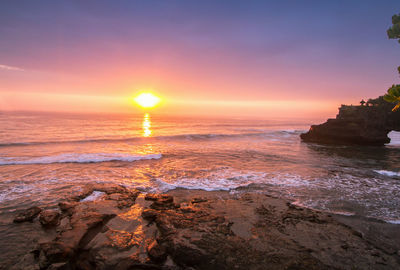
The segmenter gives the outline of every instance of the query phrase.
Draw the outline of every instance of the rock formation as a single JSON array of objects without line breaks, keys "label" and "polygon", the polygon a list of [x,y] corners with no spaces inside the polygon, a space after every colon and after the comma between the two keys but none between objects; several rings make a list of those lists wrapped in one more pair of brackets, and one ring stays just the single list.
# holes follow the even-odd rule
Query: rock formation
[{"label": "rock formation", "polygon": [[365,105],[357,106],[342,105],[339,109],[339,113],[335,119],[328,119],[325,123],[318,125],[312,125],[309,131],[300,135],[302,140],[306,142],[311,142],[331,144],[344,144],[367,145],[383,145],[390,142],[390,138],[387,136],[390,131],[400,131],[400,111],[392,112],[393,104],[384,101],[382,96],[376,99],[370,100]]},{"label": "rock formation", "polygon": [[[168,194],[141,194],[135,189],[131,190],[117,185],[94,185],[89,187],[80,195],[59,204],[59,210],[44,211],[39,220],[47,231],[54,230],[53,240],[46,239],[38,242],[37,248],[6,269],[15,270],[34,270],[47,269],[70,270],[113,269],[117,270],[140,269],[160,270],[201,269],[300,269],[398,269],[400,265],[399,241],[395,236],[392,243],[385,238],[385,246],[376,246],[375,240],[368,238],[368,233],[360,232],[335,220],[333,216],[312,210],[301,208],[279,199],[260,194],[245,194],[233,196],[223,192],[208,192],[189,190],[176,190]],[[94,200],[86,200],[94,194],[98,197]]]}]

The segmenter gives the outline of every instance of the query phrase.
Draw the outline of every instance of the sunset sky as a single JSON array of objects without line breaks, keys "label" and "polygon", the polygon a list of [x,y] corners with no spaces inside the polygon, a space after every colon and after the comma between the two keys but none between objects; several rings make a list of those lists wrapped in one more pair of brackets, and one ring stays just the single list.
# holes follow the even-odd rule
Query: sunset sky
[{"label": "sunset sky", "polygon": [[386,37],[386,30],[391,24],[391,15],[400,12],[400,0],[277,1],[91,1],[25,1],[3,0],[0,4],[0,110],[27,110],[118,113],[141,112],[140,108],[132,103],[132,97],[142,91],[151,91],[162,98],[162,104],[154,111],[158,113],[184,115],[217,115],[281,117],[333,117],[341,104],[357,103],[362,99],[373,98],[383,94],[392,83],[400,83],[396,68],[400,63],[400,44]]}]

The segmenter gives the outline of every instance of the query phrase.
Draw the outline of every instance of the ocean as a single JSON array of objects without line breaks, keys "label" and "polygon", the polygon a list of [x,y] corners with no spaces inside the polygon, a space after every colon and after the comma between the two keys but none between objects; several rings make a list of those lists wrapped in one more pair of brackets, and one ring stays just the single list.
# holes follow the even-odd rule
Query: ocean
[{"label": "ocean", "polygon": [[17,211],[35,205],[52,208],[60,201],[79,192],[87,183],[116,183],[129,187],[134,187],[144,192],[165,192],[175,188],[213,190],[225,190],[232,193],[259,192],[289,200],[296,204],[326,212],[374,218],[393,223],[400,223],[400,134],[391,134],[392,143],[383,147],[337,146],[303,143],[298,136],[309,129],[309,125],[319,123],[311,120],[271,119],[262,120],[233,118],[229,119],[220,119],[159,116],[147,113],[138,115],[96,115],[29,113],[10,113],[2,112],[0,118],[0,237],[7,235],[11,218]]}]

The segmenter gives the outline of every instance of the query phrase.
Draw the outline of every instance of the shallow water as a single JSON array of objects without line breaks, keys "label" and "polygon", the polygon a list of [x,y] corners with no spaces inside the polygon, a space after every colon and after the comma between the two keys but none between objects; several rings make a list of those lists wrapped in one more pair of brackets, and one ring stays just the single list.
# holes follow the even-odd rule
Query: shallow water
[{"label": "shallow water", "polygon": [[179,187],[191,189],[243,191],[248,190],[263,192],[294,201],[298,204],[321,210],[338,213],[371,217],[395,223],[400,221],[400,137],[394,133],[394,143],[384,147],[361,147],[327,146],[301,142],[299,137],[315,120],[270,120],[175,118],[149,115],[122,116],[22,113],[2,113],[0,119],[0,219],[3,228],[9,226],[7,217],[17,210],[34,205],[46,205],[50,207],[67,196],[77,192],[87,183],[98,182],[112,182],[138,188],[146,192],[165,191]]}]

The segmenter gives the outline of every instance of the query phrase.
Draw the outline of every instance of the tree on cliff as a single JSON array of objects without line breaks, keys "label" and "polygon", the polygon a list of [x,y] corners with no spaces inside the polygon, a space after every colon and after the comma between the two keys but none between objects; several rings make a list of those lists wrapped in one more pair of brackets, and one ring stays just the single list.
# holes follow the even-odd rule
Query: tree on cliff
[{"label": "tree on cliff", "polygon": [[[397,111],[400,107],[400,85],[392,85],[392,87],[388,89],[387,94],[384,95],[384,99],[389,102],[397,103],[397,105],[391,110],[393,111]],[[387,34],[390,40],[391,39],[397,39],[400,44],[400,14],[397,15],[393,15],[392,18],[392,23],[393,25],[387,30]],[[400,73],[400,65],[398,68],[398,72]]]},{"label": "tree on cliff", "polygon": [[389,102],[397,102],[397,105],[391,110],[394,111],[395,111],[399,109],[400,107],[400,85],[393,85],[388,91],[388,93],[384,95],[384,99]]}]

